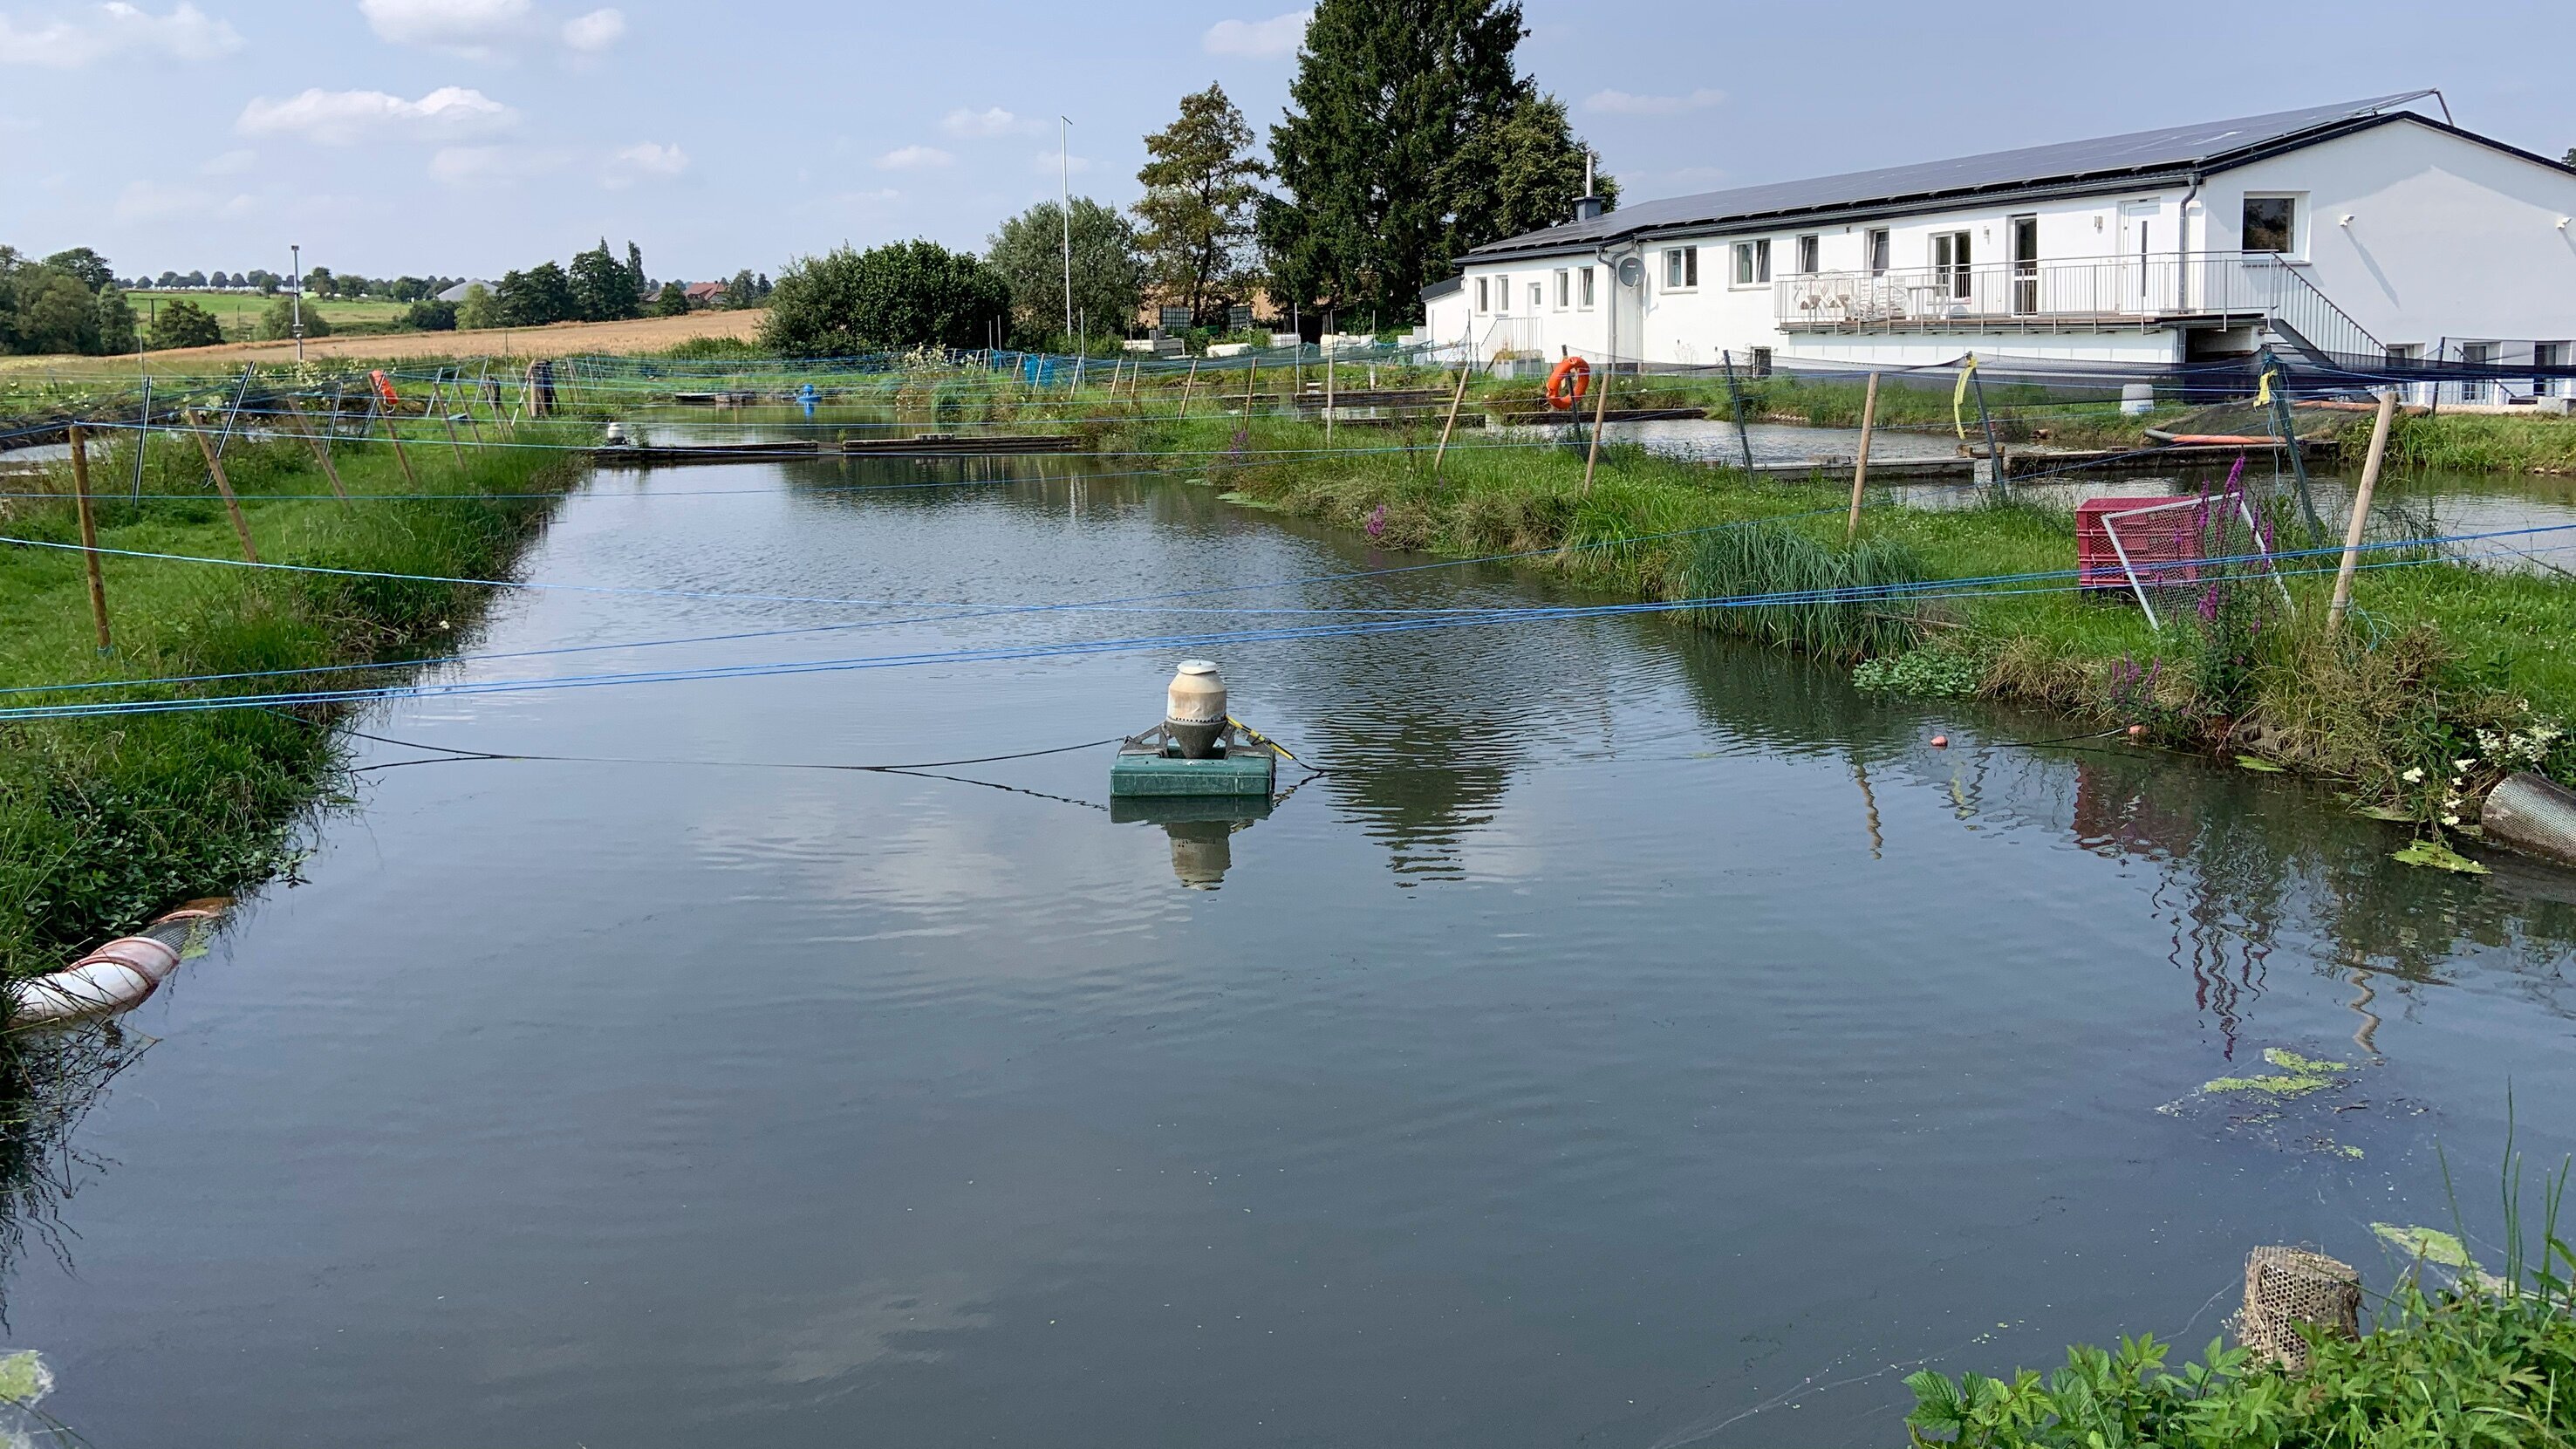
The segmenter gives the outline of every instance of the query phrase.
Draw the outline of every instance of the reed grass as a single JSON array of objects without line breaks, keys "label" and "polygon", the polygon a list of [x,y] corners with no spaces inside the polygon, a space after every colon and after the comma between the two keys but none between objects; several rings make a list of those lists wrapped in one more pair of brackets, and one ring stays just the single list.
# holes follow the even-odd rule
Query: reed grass
[{"label": "reed grass", "polygon": [[[331,793],[336,758],[323,714],[236,710],[0,724],[0,972],[56,970],[67,951],[137,926],[185,898],[241,892],[291,860],[310,807]],[[0,547],[0,688],[291,669],[405,658],[440,652],[472,627],[494,591],[414,580],[338,577],[111,558],[103,561],[116,648],[111,658],[97,654],[80,555],[53,549]],[[423,436],[409,444],[418,485],[407,482],[382,444],[334,449],[352,494],[386,496],[341,507],[300,441],[235,440],[225,467],[238,492],[319,495],[243,504],[263,561],[455,577],[503,575],[551,505],[543,496],[575,476],[560,454],[543,449],[470,449],[462,463]],[[221,558],[241,556],[229,523],[214,499],[129,500],[133,449],[110,449],[94,467],[103,547]],[[193,443],[162,438],[147,453],[145,492],[196,492],[205,480]],[[4,530],[16,538],[67,543],[79,536],[68,500],[14,500]],[[10,692],[10,704],[94,696]],[[296,684],[332,687],[351,676],[299,675]],[[560,440],[563,430],[541,426],[520,433],[528,441]],[[161,686],[154,694],[240,686]]]}]

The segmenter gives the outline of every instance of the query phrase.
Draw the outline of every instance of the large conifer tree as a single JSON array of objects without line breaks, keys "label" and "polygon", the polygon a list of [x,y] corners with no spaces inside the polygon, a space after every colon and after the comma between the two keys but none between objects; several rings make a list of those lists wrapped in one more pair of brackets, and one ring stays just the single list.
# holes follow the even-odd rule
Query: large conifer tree
[{"label": "large conifer tree", "polygon": [[1513,56],[1525,31],[1519,0],[1319,0],[1309,24],[1287,115],[1272,131],[1273,166],[1288,195],[1263,207],[1262,248],[1283,301],[1397,320],[1418,315],[1420,287],[1446,274],[1463,251],[1536,224],[1568,220],[1580,180],[1582,149],[1566,125],[1562,106],[1516,75]]}]

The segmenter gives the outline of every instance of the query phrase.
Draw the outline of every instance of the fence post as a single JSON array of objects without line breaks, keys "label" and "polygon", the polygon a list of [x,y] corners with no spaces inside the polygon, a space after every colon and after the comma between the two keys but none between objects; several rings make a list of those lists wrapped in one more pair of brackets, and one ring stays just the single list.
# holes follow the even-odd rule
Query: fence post
[{"label": "fence post", "polygon": [[1987,441],[1992,485],[2000,497],[2009,492],[2008,461],[2001,447],[1983,392],[1981,374],[1972,370],[1969,376],[1976,400],[1983,431]]},{"label": "fence post", "polygon": [[1875,410],[1881,374],[1873,370],[1868,377],[1855,466],[1846,537],[1847,546],[1855,540],[1862,510],[1864,489],[1873,433]]},{"label": "fence post", "polygon": [[1175,419],[1185,420],[1187,416],[1187,409],[1201,361],[1194,357],[1191,362],[1190,369]]},{"label": "fence post", "polygon": [[95,627],[98,651],[102,656],[111,652],[112,642],[89,481],[84,430],[77,422],[68,428],[76,493],[78,520],[83,551],[88,589]]},{"label": "fence post", "polygon": [[417,480],[402,444],[397,426],[393,407],[384,405],[380,397],[378,407],[378,416],[384,424],[392,449],[406,481],[406,485],[414,492],[418,491]]},{"label": "fence post", "polygon": [[2338,627],[2348,610],[2357,566],[2357,552],[2361,543],[2375,486],[2381,471],[2397,403],[2397,390],[2393,386],[2382,390],[2364,468],[2356,490],[2328,615],[2328,628]]},{"label": "fence post", "polygon": [[2290,405],[2287,374],[2267,347],[2261,355],[2261,365],[2269,369],[2280,385],[2271,389],[2274,430],[2291,462],[2298,500],[2304,520],[2312,532],[2322,534],[2325,526],[2314,504]]},{"label": "fence post", "polygon": [[199,416],[192,410],[188,415],[188,421],[209,468],[243,548],[246,560],[254,564],[260,562],[252,535],[217,454],[205,436]]},{"label": "fence post", "polygon": [[1744,414],[1743,400],[1731,359],[1731,350],[1722,350],[1721,357],[1725,380],[1730,397],[1733,419],[1738,432],[1745,473],[1749,483],[1754,475],[1754,464]]},{"label": "fence post", "polygon": [[136,437],[137,451],[132,487],[133,502],[140,505],[148,451],[151,415],[151,380],[147,374],[143,382],[139,424]]},{"label": "fence post", "polygon": [[1470,363],[1462,358],[1457,384],[1440,439],[1436,448],[1432,478],[1434,485],[1438,483],[1443,459],[1453,433],[1472,370]]},{"label": "fence post", "polygon": [[1615,369],[1615,357],[1605,355],[1605,363],[1600,380],[1592,431],[1588,449],[1582,492],[1589,496],[1600,447],[1602,430],[1606,417],[1611,377]]},{"label": "fence post", "polygon": [[344,507],[350,506],[350,499],[327,448],[315,434],[300,403],[290,398],[286,404],[297,429],[304,437],[323,469],[332,490]]}]

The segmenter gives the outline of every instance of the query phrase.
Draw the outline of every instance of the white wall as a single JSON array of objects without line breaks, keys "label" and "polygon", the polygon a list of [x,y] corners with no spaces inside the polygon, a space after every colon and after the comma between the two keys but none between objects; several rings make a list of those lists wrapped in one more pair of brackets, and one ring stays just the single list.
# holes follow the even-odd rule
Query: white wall
[{"label": "white wall", "polygon": [[2249,192],[2299,195],[2306,275],[2324,294],[2385,344],[2421,344],[2427,354],[2443,339],[2576,339],[2576,223],[2561,231],[2559,219],[2576,215],[2576,176],[2422,126],[2400,121],[2219,174],[2206,187],[2208,247],[2227,251],[2239,247],[2243,198]]},{"label": "white wall", "polygon": [[[2415,344],[2502,339],[2576,340],[2576,221],[2561,231],[2558,219],[2576,215],[2576,176],[2402,120],[2209,177],[2184,215],[2185,184],[2017,205],[1988,205],[1810,230],[1819,240],[1819,271],[1862,271],[1866,232],[1887,226],[1893,271],[1929,268],[1936,233],[1967,230],[1975,267],[2009,261],[2008,217],[2036,215],[2041,262],[2239,250],[2243,199],[2249,193],[2295,194],[2301,201],[2302,272],[2329,298],[2385,344]],[[1776,323],[1773,284],[1734,285],[1731,247],[1740,240],[1769,239],[1773,281],[1792,276],[1801,229],[1732,234],[1715,232],[1657,240],[1643,248],[1642,324],[1616,342],[1619,357],[1703,365],[1766,346],[1778,356],[1865,356],[1882,361],[1967,351],[2115,359],[2180,356],[2176,334],[2113,333],[2052,336],[1966,330],[1904,337],[1785,332]],[[1599,357],[1610,349],[1608,270],[1594,309],[1553,307],[1554,270],[1603,265],[1588,253],[1471,266],[1459,306],[1472,308],[1474,277],[1510,278],[1510,311],[1470,317],[1479,340],[1555,355],[1566,348]],[[1699,246],[1699,286],[1666,288],[1664,250]],[[1540,308],[1528,305],[1532,281],[1543,288]]]}]

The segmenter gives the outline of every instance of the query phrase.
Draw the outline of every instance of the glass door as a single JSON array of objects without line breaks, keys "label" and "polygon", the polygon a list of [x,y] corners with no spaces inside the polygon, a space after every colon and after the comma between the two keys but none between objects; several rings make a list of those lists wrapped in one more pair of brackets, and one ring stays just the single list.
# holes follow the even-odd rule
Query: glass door
[{"label": "glass door", "polygon": [[2018,315],[2030,315],[2040,311],[2040,282],[2038,260],[2038,219],[2035,214],[2010,217],[2007,221],[2012,279],[2012,311]]}]

